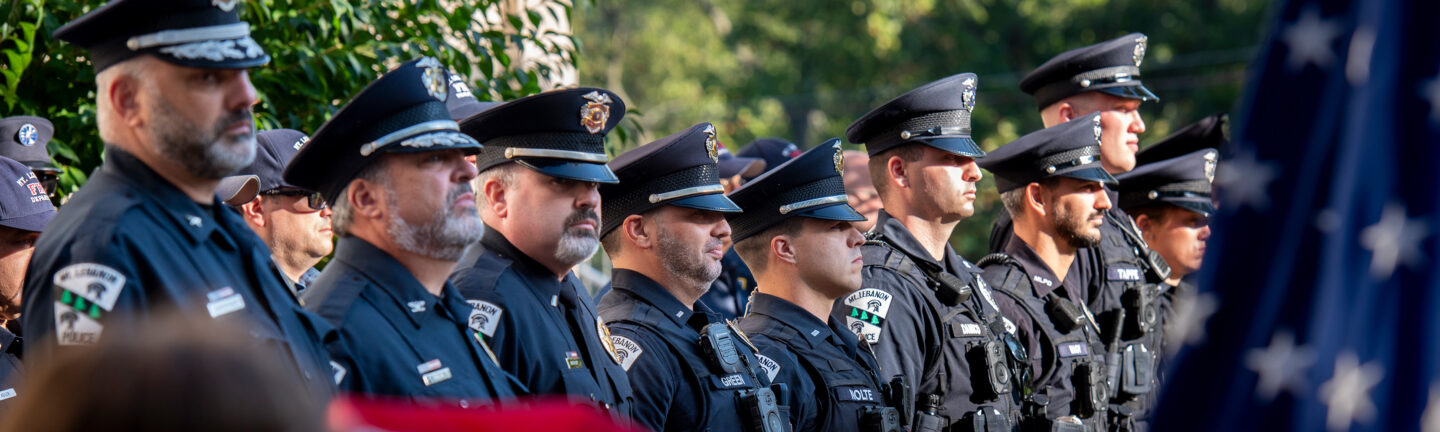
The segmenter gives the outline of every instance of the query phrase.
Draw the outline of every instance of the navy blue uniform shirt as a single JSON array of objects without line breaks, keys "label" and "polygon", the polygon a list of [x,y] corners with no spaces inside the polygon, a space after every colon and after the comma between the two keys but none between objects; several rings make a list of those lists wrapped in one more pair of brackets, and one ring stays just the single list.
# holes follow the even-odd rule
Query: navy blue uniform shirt
[{"label": "navy blue uniform shirt", "polygon": [[[656,282],[640,273],[624,269],[614,269],[611,290],[600,302],[600,315],[607,317],[614,344],[635,393],[634,421],[657,432],[676,431],[744,431],[738,391],[768,386],[768,377],[757,376],[766,373],[759,365],[748,365],[761,372],[722,374],[712,369],[700,348],[701,330],[708,324],[721,322],[719,316],[699,302],[692,311]],[[749,345],[732,336],[741,357],[756,358]]]},{"label": "navy blue uniform shirt", "polygon": [[[992,294],[979,275],[980,269],[958,255],[947,243],[942,261],[934,260],[901,222],[881,210],[872,234],[882,238],[886,243],[867,242],[861,249],[865,265],[862,269],[862,288],[837,302],[831,317],[866,339],[873,347],[885,381],[896,375],[904,375],[912,390],[911,397],[918,401],[921,394],[942,394],[940,413],[954,423],[978,412],[995,413],[1011,418],[1015,415],[1010,395],[984,395],[975,384],[986,372],[982,363],[972,363],[969,349],[974,344],[1001,340],[1004,336],[996,331],[1003,319]],[[972,295],[965,301],[949,307],[940,302],[919,265],[927,265],[956,276],[971,288]]]},{"label": "navy blue uniform shirt", "polygon": [[858,336],[831,319],[826,322],[791,302],[768,294],[756,293],[752,300],[749,313],[738,324],[765,357],[760,360],[774,382],[786,384],[790,390],[789,407],[795,431],[833,431],[860,430],[861,411],[865,407],[882,407],[886,402],[880,390],[879,367],[868,346],[860,346]]},{"label": "navy blue uniform shirt", "polygon": [[13,401],[17,394],[15,387],[23,371],[20,359],[20,338],[13,334],[6,328],[0,325],[0,412]]},{"label": "navy blue uniform shirt", "polygon": [[609,347],[608,334],[589,297],[573,273],[567,273],[563,281],[547,268],[522,253],[499,232],[487,226],[482,242],[467,249],[450,280],[477,312],[468,321],[472,329],[483,334],[505,370],[510,371],[534,394],[569,394],[574,399],[610,410],[617,419],[627,419],[632,395],[626,375]]},{"label": "navy blue uniform shirt", "polygon": [[62,350],[98,342],[105,332],[125,332],[152,310],[173,308],[190,317],[219,320],[249,330],[256,349],[282,358],[316,397],[327,397],[334,387],[322,340],[334,330],[320,318],[302,310],[293,298],[268,249],[235,211],[220,203],[202,207],[131,154],[115,147],[107,147],[106,161],[51,222],[37,244],[25,279],[22,321],[29,341],[51,339]]},{"label": "navy blue uniform shirt", "polygon": [[333,359],[336,381],[342,390],[356,393],[410,397],[417,402],[452,403],[465,408],[496,403],[495,399],[507,399],[523,392],[523,387],[495,363],[481,336],[467,325],[473,309],[447,281],[439,298],[426,290],[407,268],[386,252],[359,238],[347,236],[340,239],[335,256],[321,275],[303,295],[307,307],[335,324],[339,338],[327,345]]}]

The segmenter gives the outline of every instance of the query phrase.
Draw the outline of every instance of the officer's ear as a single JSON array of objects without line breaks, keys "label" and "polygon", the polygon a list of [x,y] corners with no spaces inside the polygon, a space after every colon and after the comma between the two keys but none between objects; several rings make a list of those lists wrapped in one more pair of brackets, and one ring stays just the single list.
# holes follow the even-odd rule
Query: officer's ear
[{"label": "officer's ear", "polygon": [[107,87],[98,90],[108,93],[111,109],[122,122],[131,127],[139,127],[143,125],[138,98],[142,92],[143,83],[137,77],[122,73],[117,73],[113,79],[109,80]]},{"label": "officer's ear", "polygon": [[1061,123],[1067,122],[1077,117],[1077,109],[1068,101],[1057,102],[1057,108],[1056,113]]},{"label": "officer's ear", "polygon": [[1032,182],[1025,186],[1025,201],[1026,207],[1031,209],[1034,212],[1042,216],[1047,215],[1047,210],[1046,199],[1044,198],[1045,190],[1039,183]]},{"label": "officer's ear", "polygon": [[907,175],[907,168],[904,159],[898,155],[890,155],[886,162],[886,168],[887,178],[884,180],[892,185],[904,188],[910,187]]},{"label": "officer's ear", "polygon": [[363,179],[354,179],[341,198],[349,200],[353,213],[367,219],[382,220],[385,216],[385,189],[382,184]]},{"label": "officer's ear", "polygon": [[[490,211],[498,217],[503,218],[508,215],[508,202],[505,195],[507,185],[505,183],[499,175],[479,176],[480,182],[477,188],[485,199]],[[503,167],[494,169],[505,169]]]},{"label": "officer's ear", "polygon": [[629,215],[624,220],[619,228],[626,242],[642,249],[648,249],[654,246],[656,240],[654,227],[647,226],[646,219],[640,215]]},{"label": "officer's ear", "polygon": [[1161,222],[1153,218],[1148,214],[1142,213],[1134,215],[1134,219],[1136,227],[1147,242],[1153,242],[1154,238],[1152,232],[1152,228],[1157,228]]},{"label": "officer's ear", "polygon": [[782,234],[782,235],[773,236],[770,240],[770,253],[774,259],[793,265],[797,263],[795,247],[794,243],[789,235]]},{"label": "officer's ear", "polygon": [[249,202],[236,207],[239,211],[243,219],[252,225],[258,227],[264,227],[268,224],[264,216],[264,208],[262,202],[265,200],[265,196],[258,196]]}]

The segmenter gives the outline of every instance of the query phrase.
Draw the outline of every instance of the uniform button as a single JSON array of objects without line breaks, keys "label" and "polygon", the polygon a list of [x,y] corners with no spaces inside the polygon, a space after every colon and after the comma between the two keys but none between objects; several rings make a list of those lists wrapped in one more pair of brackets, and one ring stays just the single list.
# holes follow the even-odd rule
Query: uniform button
[{"label": "uniform button", "polygon": [[306,371],[305,370],[304,375],[307,380],[311,380],[312,378],[311,373],[308,371]]},{"label": "uniform button", "polygon": [[469,404],[468,400],[463,399],[459,401],[459,403],[460,407],[465,408],[469,408]]}]

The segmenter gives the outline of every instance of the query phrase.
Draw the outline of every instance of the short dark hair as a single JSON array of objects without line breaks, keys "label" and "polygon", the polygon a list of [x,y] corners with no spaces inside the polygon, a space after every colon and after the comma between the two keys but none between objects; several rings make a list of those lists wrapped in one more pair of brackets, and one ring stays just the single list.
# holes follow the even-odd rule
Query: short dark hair
[{"label": "short dark hair", "polygon": [[775,236],[786,235],[797,237],[803,230],[803,217],[792,217],[734,244],[734,250],[746,264],[753,273],[764,272],[768,264],[770,242]]},{"label": "short dark hair", "polygon": [[885,196],[888,185],[888,160],[893,156],[899,157],[903,161],[908,163],[918,161],[924,157],[924,145],[916,142],[909,142],[883,151],[871,157],[868,163],[868,170],[877,193],[881,197]]}]

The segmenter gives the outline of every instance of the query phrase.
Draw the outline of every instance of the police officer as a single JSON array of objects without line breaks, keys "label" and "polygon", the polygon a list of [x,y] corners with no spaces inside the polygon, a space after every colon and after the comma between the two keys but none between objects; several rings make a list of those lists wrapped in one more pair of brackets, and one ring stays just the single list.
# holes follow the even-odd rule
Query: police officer
[{"label": "police officer", "polygon": [[333,251],[331,220],[332,214],[320,193],[294,186],[283,179],[283,170],[310,138],[305,133],[290,129],[275,129],[257,133],[258,150],[256,160],[249,166],[241,170],[240,174],[254,176],[258,183],[258,199],[247,200],[238,206],[238,210],[252,230],[256,232],[271,250],[272,256],[296,298],[320,275],[314,266]]},{"label": "police officer", "polygon": [[53,162],[47,150],[47,145],[54,133],[53,124],[47,119],[31,116],[17,116],[0,119],[0,155],[17,161],[31,169],[50,196],[54,197],[58,188],[58,177],[61,171]]},{"label": "police officer", "polygon": [[635,392],[634,420],[653,431],[786,431],[791,427],[782,406],[783,390],[778,396],[747,339],[698,300],[719,274],[724,239],[730,236],[730,228],[722,214],[741,210],[723,195],[717,172],[718,151],[714,125],[702,123],[622,154],[608,164],[621,182],[602,185],[602,244],[614,263],[612,290],[600,302],[600,315],[607,318],[614,348]]},{"label": "police officer", "polygon": [[835,301],[860,288],[862,234],[851,224],[865,219],[848,205],[841,177],[844,169],[839,139],[832,139],[748,183],[728,196],[746,211],[727,215],[739,255],[756,271],[759,282],[747,314],[739,324],[763,354],[762,365],[776,372],[771,379],[787,385],[792,396],[788,404],[796,431],[903,431],[898,409],[887,405],[878,366],[867,344],[829,315]]},{"label": "police officer", "polygon": [[[1050,127],[1093,113],[1101,114],[1102,138],[1099,160],[1106,171],[1114,176],[1135,168],[1135,154],[1139,147],[1139,135],[1147,130],[1139,111],[1141,103],[1159,100],[1142,82],[1139,75],[1149,41],[1144,34],[1132,33],[1111,40],[1059,54],[1025,76],[1020,83],[1021,90],[1033,96],[1045,126]],[[1116,416],[1114,430],[1144,430],[1149,407],[1145,400],[1153,399],[1160,386],[1153,384],[1153,354],[1158,343],[1157,314],[1151,313],[1160,283],[1168,276],[1169,266],[1144,243],[1123,211],[1117,205],[1106,212],[1101,244],[1080,253],[1081,260],[1097,262],[1102,268],[1088,284],[1087,303],[1096,314],[1103,330],[1122,328],[1122,350],[1136,353],[1123,371],[1135,371],[1136,376],[1124,379],[1147,383],[1117,388],[1112,415]],[[992,251],[1002,251],[1010,214],[1002,214],[992,234]],[[1123,308],[1129,321],[1120,327],[1104,324],[1113,322]],[[1108,197],[1113,205],[1118,199],[1113,189]]]},{"label": "police officer", "polygon": [[833,317],[874,345],[883,376],[902,375],[912,389],[910,401],[923,415],[916,415],[915,429],[940,418],[939,427],[954,430],[1009,430],[1013,425],[1011,358],[1024,355],[1005,348],[1003,323],[990,292],[979,277],[979,269],[955,252],[947,243],[957,223],[973,214],[976,185],[982,175],[974,160],[985,155],[971,138],[970,115],[975,106],[976,75],[967,73],[940,79],[903,94],[868,113],[847,128],[848,140],[865,144],[870,155],[869,169],[884,206],[862,249],[864,287],[836,304]]},{"label": "police officer", "polygon": [[231,208],[216,204],[217,181],[251,163],[255,150],[251,107],[257,99],[245,70],[267,63],[270,58],[249,35],[249,25],[239,20],[234,3],[199,0],[114,0],[59,28],[54,37],[85,48],[97,74],[97,126],[106,146],[105,162],[70,200],[39,240],[26,278],[23,321],[28,340],[54,342],[62,350],[95,343],[110,332],[128,332],[158,309],[175,309],[186,316],[223,321],[227,327],[247,329],[256,351],[282,359],[316,397],[326,397],[332,388],[328,358],[320,341],[329,329],[320,318],[305,312],[293,301],[265,246]]},{"label": "police officer", "polygon": [[478,155],[477,200],[486,229],[483,238],[466,252],[450,279],[476,310],[469,325],[485,337],[505,370],[510,371],[534,394],[568,395],[572,400],[606,409],[619,421],[627,420],[632,396],[624,370],[619,366],[595,304],[571,269],[589,259],[599,247],[600,199],[598,184],[618,181],[606,164],[604,141],[607,132],[622,120],[626,107],[618,95],[597,88],[577,88],[542,93],[513,101],[460,122],[461,130],[487,145]]},{"label": "police officer", "polygon": [[[1206,241],[1210,235],[1209,220],[1215,209],[1211,190],[1218,157],[1216,149],[1226,141],[1222,129],[1223,117],[1216,115],[1186,127],[1139,153],[1136,159],[1146,161],[1135,170],[1118,176],[1119,205],[1133,217],[1137,228],[1147,243],[1172,266],[1171,274],[1160,287],[1158,302],[1159,321],[1157,329],[1165,329],[1176,302],[1191,298],[1196,292],[1196,286],[1185,278],[1196,273],[1202,264]],[[1158,354],[1171,354],[1180,345],[1166,333],[1155,348]],[[1164,159],[1150,160],[1183,151],[1190,153]],[[1157,364],[1157,372],[1164,372],[1163,364]]]},{"label": "police officer", "polygon": [[18,316],[22,297],[21,290],[29,260],[34,250],[34,243],[46,226],[54,217],[56,212],[38,178],[29,168],[14,160],[0,156],[0,178],[4,184],[0,189],[0,413],[18,395],[15,386],[21,373],[21,339],[8,328]]},{"label": "police officer", "polygon": [[1023,430],[1103,431],[1106,427],[1109,390],[1104,343],[1084,299],[1085,281],[1095,269],[1075,256],[1081,248],[1093,246],[1101,240],[1102,215],[1111,205],[1103,184],[1115,183],[1098,160],[1101,131],[1099,114],[1092,114],[1076,120],[1028,134],[992,152],[979,164],[993,173],[1005,207],[1015,218],[1005,251],[983,258],[984,276],[999,294],[1000,306],[1030,353],[1028,371],[1021,373],[1025,396]]},{"label": "police officer", "polygon": [[433,58],[424,57],[404,63],[365,88],[318,130],[290,163],[282,179],[298,188],[319,191],[333,207],[333,229],[340,236],[335,257],[302,297],[307,308],[322,315],[337,328],[338,338],[328,343],[336,383],[344,390],[357,393],[407,397],[417,401],[435,401],[467,407],[490,404],[523,391],[523,387],[500,368],[481,334],[468,328],[474,309],[446,279],[467,245],[479,240],[483,227],[476,212],[471,183],[476,167],[463,159],[481,146],[460,131],[445,109],[446,83],[444,67]]}]

